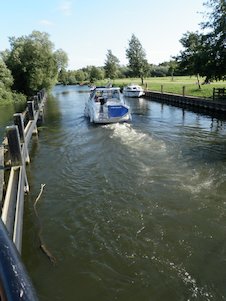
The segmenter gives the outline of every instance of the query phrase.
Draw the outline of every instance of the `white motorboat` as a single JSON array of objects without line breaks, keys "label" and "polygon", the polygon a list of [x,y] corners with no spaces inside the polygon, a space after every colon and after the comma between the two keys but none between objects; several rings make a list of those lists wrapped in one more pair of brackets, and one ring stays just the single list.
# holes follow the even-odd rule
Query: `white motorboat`
[{"label": "white motorboat", "polygon": [[89,118],[90,122],[97,123],[104,123],[102,124],[130,121],[131,119],[131,115],[129,106],[125,104],[125,102],[120,92],[120,87],[97,87],[92,89],[88,100],[85,105],[85,109],[84,112],[85,116]]},{"label": "white motorboat", "polygon": [[143,88],[141,86],[134,84],[130,84],[126,86],[123,89],[123,95],[127,97],[136,97],[136,98],[140,97],[145,94]]}]

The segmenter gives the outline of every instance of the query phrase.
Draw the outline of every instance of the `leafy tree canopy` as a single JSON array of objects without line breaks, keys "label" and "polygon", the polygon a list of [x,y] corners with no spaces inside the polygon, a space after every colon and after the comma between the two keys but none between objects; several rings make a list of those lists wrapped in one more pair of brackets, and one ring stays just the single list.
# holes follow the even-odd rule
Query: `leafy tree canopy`
[{"label": "leafy tree canopy", "polygon": [[0,59],[0,85],[3,87],[7,90],[11,89],[11,87],[13,84],[13,78],[11,73],[2,59]]},{"label": "leafy tree canopy", "polygon": [[9,38],[10,46],[10,50],[5,51],[2,56],[8,68],[10,69],[14,79],[13,89],[26,95],[32,95],[42,88],[50,89],[56,82],[59,68],[65,65],[67,60],[66,54],[61,49],[54,53],[53,49],[54,47],[53,43],[49,39],[49,35],[38,31],[34,31],[28,36],[23,36],[19,38],[13,37]]},{"label": "leafy tree canopy", "polygon": [[95,82],[96,80],[100,80],[104,78],[104,72],[103,68],[92,66],[91,65],[90,74],[90,82]]},{"label": "leafy tree canopy", "polygon": [[113,54],[111,50],[108,50],[107,53],[106,58],[107,56],[105,63],[104,70],[105,68],[105,75],[108,79],[109,78],[113,79],[117,77],[119,72],[119,59],[115,56]]},{"label": "leafy tree canopy", "polygon": [[141,78],[143,85],[143,80],[149,69],[149,65],[146,58],[146,54],[140,42],[137,37],[133,34],[130,40],[129,41],[129,45],[127,49],[126,50],[126,56],[129,61],[129,68],[130,68],[132,72],[132,76],[139,77]]},{"label": "leafy tree canopy", "polygon": [[193,74],[199,74],[206,77],[205,83],[213,79],[218,80],[226,78],[226,8],[226,4],[225,0],[209,0],[204,4],[212,11],[205,14],[208,20],[200,25],[204,31],[201,33],[195,32],[197,33],[187,32],[180,41],[184,48],[184,49],[177,58],[180,68],[184,69],[185,73],[190,75]]}]

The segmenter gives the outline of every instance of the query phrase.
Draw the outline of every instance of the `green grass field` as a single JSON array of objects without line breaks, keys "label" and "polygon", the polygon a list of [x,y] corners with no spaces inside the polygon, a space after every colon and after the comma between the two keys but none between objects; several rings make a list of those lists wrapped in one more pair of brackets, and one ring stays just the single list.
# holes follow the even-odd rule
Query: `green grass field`
[{"label": "green grass field", "polygon": [[[178,76],[173,78],[169,77],[160,77],[144,78],[144,88],[149,90],[156,91],[161,91],[162,87],[164,92],[176,94],[180,94],[181,96],[183,90],[183,86],[185,86],[185,95],[194,96],[202,98],[212,98],[213,88],[221,88],[226,87],[226,81],[216,81],[209,84],[202,85],[200,90],[197,84],[197,78],[194,76],[191,77],[187,76]],[[112,85],[122,87],[130,83],[135,83],[141,85],[141,80],[138,78],[127,78],[123,79],[118,79],[112,80]],[[102,85],[107,83],[107,79],[105,82],[99,82],[95,85]],[[204,82],[204,78],[200,78],[200,83]]]}]

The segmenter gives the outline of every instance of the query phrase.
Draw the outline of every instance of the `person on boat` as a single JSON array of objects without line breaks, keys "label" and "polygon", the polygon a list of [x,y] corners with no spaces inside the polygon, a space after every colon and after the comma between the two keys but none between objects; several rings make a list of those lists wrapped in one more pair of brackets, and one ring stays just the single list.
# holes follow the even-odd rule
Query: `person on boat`
[{"label": "person on boat", "polygon": [[100,104],[100,112],[103,112],[103,106],[105,103],[105,99],[102,97],[99,98]]}]

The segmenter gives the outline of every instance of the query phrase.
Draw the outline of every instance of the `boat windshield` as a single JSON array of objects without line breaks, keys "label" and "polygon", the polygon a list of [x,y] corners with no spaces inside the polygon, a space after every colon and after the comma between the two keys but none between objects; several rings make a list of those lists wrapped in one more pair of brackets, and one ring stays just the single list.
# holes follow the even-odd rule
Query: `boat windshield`
[{"label": "boat windshield", "polygon": [[95,94],[95,97],[99,98],[110,99],[116,99],[120,100],[120,95],[119,90],[110,89],[108,90],[99,90],[93,91],[92,95],[91,93],[91,99]]}]

